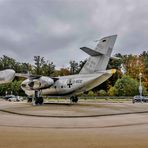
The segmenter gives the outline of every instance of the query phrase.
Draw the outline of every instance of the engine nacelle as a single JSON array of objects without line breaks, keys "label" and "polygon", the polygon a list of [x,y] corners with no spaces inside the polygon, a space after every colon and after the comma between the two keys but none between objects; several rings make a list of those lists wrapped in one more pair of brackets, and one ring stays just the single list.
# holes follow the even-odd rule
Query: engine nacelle
[{"label": "engine nacelle", "polygon": [[33,90],[37,90],[51,87],[54,83],[54,80],[49,77],[43,76],[39,77],[41,78],[35,79],[31,79],[33,80],[28,79],[22,82],[22,86],[21,84],[22,89],[26,89],[31,90],[29,89]]}]

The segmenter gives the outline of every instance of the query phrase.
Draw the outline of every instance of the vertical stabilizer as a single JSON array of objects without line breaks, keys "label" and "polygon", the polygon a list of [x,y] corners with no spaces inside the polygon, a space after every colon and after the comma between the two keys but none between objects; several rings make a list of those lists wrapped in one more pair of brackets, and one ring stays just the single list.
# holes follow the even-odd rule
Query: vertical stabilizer
[{"label": "vertical stabilizer", "polygon": [[89,58],[82,69],[81,68],[80,74],[88,74],[97,72],[106,70],[107,65],[109,61],[112,51],[113,47],[117,37],[117,35],[113,35],[111,36],[105,37],[100,40],[95,49],[95,50],[90,49],[86,47],[82,47],[81,49],[89,54],[90,56]]}]

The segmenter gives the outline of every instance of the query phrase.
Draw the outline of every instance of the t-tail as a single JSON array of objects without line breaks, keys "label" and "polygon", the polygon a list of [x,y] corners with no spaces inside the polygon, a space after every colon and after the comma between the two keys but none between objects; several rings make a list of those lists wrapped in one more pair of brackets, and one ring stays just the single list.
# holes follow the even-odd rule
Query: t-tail
[{"label": "t-tail", "polygon": [[105,37],[100,40],[95,49],[96,50],[91,49],[87,47],[85,47],[79,48],[91,56],[89,58],[83,67],[80,72],[80,74],[87,74],[96,73],[100,71],[105,71],[107,67],[107,65],[111,56],[111,55],[113,48],[114,45],[117,37],[117,35],[113,35],[111,36]]}]

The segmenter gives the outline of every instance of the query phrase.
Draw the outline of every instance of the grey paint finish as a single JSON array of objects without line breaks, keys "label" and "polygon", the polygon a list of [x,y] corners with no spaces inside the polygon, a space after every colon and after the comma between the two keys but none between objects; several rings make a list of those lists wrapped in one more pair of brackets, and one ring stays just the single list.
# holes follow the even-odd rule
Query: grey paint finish
[{"label": "grey paint finish", "polygon": [[86,74],[93,73],[98,71],[102,71],[106,70],[107,65],[109,61],[109,59],[111,55],[113,47],[117,37],[117,35],[112,35],[114,36],[109,36],[101,39],[97,45],[95,49],[95,51],[101,53],[101,54],[94,57],[95,56],[90,56],[88,60],[80,72],[80,74]]},{"label": "grey paint finish", "polygon": [[[79,74],[75,75],[64,76],[52,78],[50,78],[54,80],[51,86],[51,81],[50,79],[50,83],[46,81],[46,85],[42,83],[43,75],[39,78],[31,79],[26,79],[22,84],[22,88],[28,96],[34,95],[34,91],[37,90],[42,90],[42,95],[70,95],[70,96],[74,95],[78,95],[95,87],[99,85],[105,81],[115,73],[115,70],[106,70],[106,67],[108,63],[114,44],[117,36],[113,35],[114,36],[109,36],[101,39],[95,50],[87,49],[87,51],[90,55],[92,54],[93,55],[99,53],[99,55],[95,56],[90,56],[90,57],[84,66]],[[35,83],[39,85],[34,86],[33,84],[31,89],[29,84],[31,84]],[[32,88],[36,88],[37,89],[32,89]],[[50,77],[46,78],[47,79]],[[36,87],[39,86],[38,88]]]},{"label": "grey paint finish", "polygon": [[15,76],[15,71],[11,69],[8,69],[0,71],[0,84],[7,83],[11,82],[14,78]]}]

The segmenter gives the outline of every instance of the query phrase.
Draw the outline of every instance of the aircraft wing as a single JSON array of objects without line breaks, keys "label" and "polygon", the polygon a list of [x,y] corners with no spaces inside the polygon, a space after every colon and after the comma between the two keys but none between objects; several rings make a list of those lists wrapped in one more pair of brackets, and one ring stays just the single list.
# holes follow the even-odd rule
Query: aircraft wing
[{"label": "aircraft wing", "polygon": [[29,77],[29,74],[17,73],[15,73],[15,75],[16,77],[27,78]]},{"label": "aircraft wing", "polygon": [[[28,74],[19,73],[15,73],[16,78],[17,77],[20,77],[25,78],[31,80],[38,79],[42,77],[43,77],[45,76],[39,75],[34,75],[30,74],[26,73]],[[54,82],[58,80],[60,78],[56,77],[49,77],[54,80]],[[46,77],[47,77],[47,76],[46,75]]]}]

